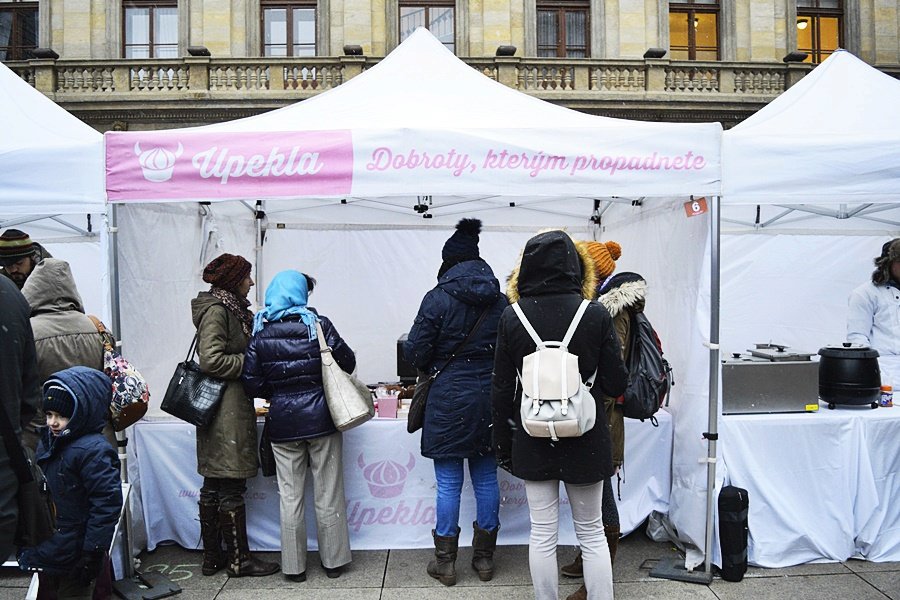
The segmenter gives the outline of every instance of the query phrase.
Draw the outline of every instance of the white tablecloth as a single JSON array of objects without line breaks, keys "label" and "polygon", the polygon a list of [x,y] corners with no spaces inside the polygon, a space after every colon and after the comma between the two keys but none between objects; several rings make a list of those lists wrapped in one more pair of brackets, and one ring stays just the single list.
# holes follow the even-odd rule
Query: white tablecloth
[{"label": "white tablecloth", "polygon": [[814,561],[843,561],[853,556],[873,561],[900,561],[900,408],[839,407],[829,411],[823,404],[817,413],[762,415],[727,415],[722,417],[721,438],[722,455],[731,484],[749,490],[749,561],[758,566],[778,568]]},{"label": "white tablecloth", "polygon": [[[432,546],[431,530],[435,526],[435,484],[432,462],[419,454],[419,434],[408,435],[405,420],[375,419],[344,434],[344,471],[351,545],[354,549],[415,548]],[[152,551],[160,542],[173,541],[186,548],[199,547],[197,500],[202,479],[196,472],[195,428],[180,421],[142,421],[133,426],[133,454],[140,477],[140,498],[147,531],[147,547]],[[672,423],[669,413],[659,411],[659,427],[626,418],[626,462],[621,486],[620,517],[623,534],[634,530],[652,511],[667,512],[670,486]],[[275,477],[259,477],[247,482],[248,530],[252,550],[280,550],[278,493]],[[523,483],[500,469],[501,506],[499,544],[528,544],[529,519]],[[468,477],[463,492],[460,519],[462,545],[469,545],[476,508]],[[563,492],[564,502],[560,512],[560,544],[575,544],[570,512]],[[308,491],[307,514],[310,549],[317,549],[311,487]]]}]

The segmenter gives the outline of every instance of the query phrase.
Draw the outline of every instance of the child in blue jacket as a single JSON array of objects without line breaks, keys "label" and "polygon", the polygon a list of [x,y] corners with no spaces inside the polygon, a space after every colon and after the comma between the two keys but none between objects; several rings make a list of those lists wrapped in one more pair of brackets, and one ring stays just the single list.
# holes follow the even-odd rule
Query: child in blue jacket
[{"label": "child in blue jacket", "polygon": [[91,598],[96,580],[103,566],[123,504],[117,455],[102,434],[111,399],[111,382],[103,372],[85,367],[73,367],[53,374],[43,385],[43,407],[48,425],[42,428],[36,458],[46,477],[56,508],[56,532],[50,539],[35,547],[23,548],[17,560],[22,569],[39,571],[40,597],[53,597],[54,591],[58,598]]}]

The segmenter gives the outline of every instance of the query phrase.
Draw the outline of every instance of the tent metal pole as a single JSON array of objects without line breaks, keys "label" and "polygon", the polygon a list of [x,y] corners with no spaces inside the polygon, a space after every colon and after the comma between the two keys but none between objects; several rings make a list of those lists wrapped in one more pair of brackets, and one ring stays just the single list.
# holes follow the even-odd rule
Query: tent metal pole
[{"label": "tent metal pole", "polygon": [[263,234],[263,219],[265,215],[263,200],[257,200],[255,208],[256,237],[255,256],[256,290],[255,294],[257,311],[263,307],[263,293],[264,289],[263,280],[263,273],[261,272],[262,262]]},{"label": "tent metal pole", "polygon": [[708,441],[706,526],[705,545],[705,572],[711,574],[711,561],[713,537],[713,512],[715,495],[717,442],[718,438],[717,428],[720,350],[719,344],[720,326],[720,244],[721,240],[720,213],[720,197],[716,196],[712,198],[710,222],[711,258],[710,301],[709,378],[708,428],[704,436]]},{"label": "tent metal pole", "polygon": [[117,336],[121,337],[120,289],[118,271],[118,231],[117,214],[118,206],[115,204],[108,204],[108,211],[107,215],[108,227],[108,260],[111,296],[110,299],[110,315],[113,330]]},{"label": "tent metal pole", "polygon": [[668,558],[659,560],[658,565],[649,571],[651,577],[676,580],[707,585],[713,581],[711,554],[713,531],[713,513],[716,473],[716,458],[719,369],[720,247],[721,226],[720,221],[720,197],[714,196],[710,204],[710,298],[709,371],[708,430],[702,434],[708,443],[707,470],[707,497],[705,530],[704,565],[703,571],[687,569],[683,559]]}]

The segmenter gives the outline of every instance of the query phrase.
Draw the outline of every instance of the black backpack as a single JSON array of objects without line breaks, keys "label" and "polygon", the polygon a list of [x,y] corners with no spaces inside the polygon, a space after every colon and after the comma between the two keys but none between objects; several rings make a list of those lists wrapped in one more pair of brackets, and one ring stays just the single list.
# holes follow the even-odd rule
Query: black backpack
[{"label": "black backpack", "polygon": [[655,414],[666,401],[671,388],[674,384],[672,369],[664,357],[660,340],[649,321],[643,312],[631,313],[630,349],[626,365],[628,372],[628,384],[624,394],[623,411],[625,417],[642,420],[649,419],[654,426],[658,426]]}]

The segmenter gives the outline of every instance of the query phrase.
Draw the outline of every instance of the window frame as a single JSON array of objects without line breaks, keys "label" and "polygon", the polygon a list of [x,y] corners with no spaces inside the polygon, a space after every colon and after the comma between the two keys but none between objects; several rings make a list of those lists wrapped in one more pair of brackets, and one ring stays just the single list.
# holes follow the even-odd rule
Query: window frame
[{"label": "window frame", "polygon": [[[687,60],[697,61],[697,47],[696,28],[690,26],[697,14],[714,14],[716,21],[716,35],[715,44],[716,56],[715,61],[722,61],[722,19],[723,15],[722,8],[723,0],[718,0],[714,2],[706,2],[669,0],[668,5],[670,20],[672,13],[686,14],[688,23],[688,41],[687,48],[688,56]],[[673,53],[673,46],[670,33],[669,44],[669,54]],[[680,46],[677,50],[683,50]]]},{"label": "window frame", "polygon": [[[444,9],[449,8],[453,9],[453,48],[449,48],[456,56],[459,46],[458,39],[458,25],[459,11],[455,0],[398,0],[397,5],[397,43],[398,45],[404,41],[401,37],[404,32],[401,25],[403,17],[402,13],[404,8],[417,7],[421,7],[425,9],[425,18],[426,28],[430,30],[428,26],[431,22],[429,15],[430,8],[439,8]],[[448,44],[443,44],[446,48]]]},{"label": "window frame", "polygon": [[535,53],[539,58],[542,50],[551,46],[541,44],[540,36],[540,29],[537,22],[542,12],[557,12],[557,41],[555,58],[569,58],[566,31],[566,14],[571,13],[583,13],[585,19],[584,28],[585,41],[583,50],[585,59],[592,57],[591,15],[591,0],[537,0],[535,4]]},{"label": "window frame", "polygon": [[[0,12],[12,13],[12,24],[10,32],[10,43],[0,47],[6,49],[6,55],[3,62],[27,60],[34,57],[29,53],[40,45],[40,9],[38,0],[13,0],[0,3]],[[25,44],[23,37],[22,15],[32,15],[36,26],[33,46]]]},{"label": "window frame", "polygon": [[267,9],[287,9],[287,33],[286,40],[287,52],[285,57],[294,57],[301,55],[294,55],[294,48],[297,44],[294,39],[293,22],[293,10],[298,9],[308,10],[312,9],[314,13],[313,56],[319,56],[320,49],[318,36],[320,13],[317,0],[261,0],[259,7],[259,20],[260,42],[259,48],[261,57],[272,56],[266,54],[265,27],[265,15]]},{"label": "window frame", "polygon": [[[148,55],[147,59],[128,59],[131,60],[155,60],[160,58],[154,55],[158,46],[170,47],[174,45],[177,53],[180,45],[181,23],[178,0],[123,0],[122,5],[122,18],[121,23],[122,39],[121,50],[123,58],[127,56],[128,47],[148,47]],[[179,21],[175,44],[160,44],[156,42],[154,33],[155,27],[155,10],[161,8],[175,8]],[[149,8],[148,39],[148,44],[128,44],[127,29],[128,9]]]},{"label": "window frame", "polygon": [[843,48],[845,43],[845,0],[837,0],[839,6],[835,8],[818,6],[822,0],[808,0],[816,6],[802,6],[796,1],[796,13],[795,28],[801,18],[809,18],[811,48],[800,48],[798,38],[797,50],[809,53],[805,62],[815,64],[820,63],[834,52],[834,50],[823,51],[821,40],[821,31],[820,18],[836,18],[837,22],[838,38],[837,48]]}]

